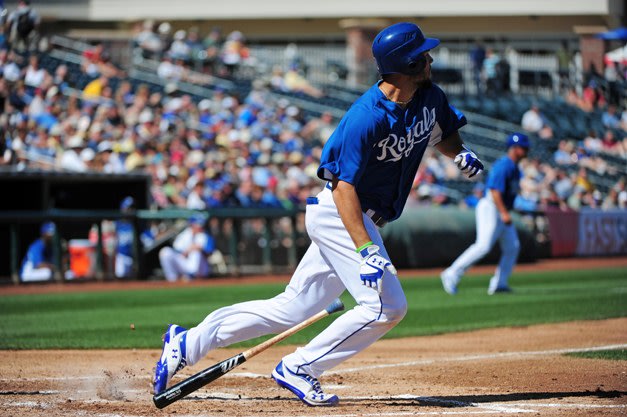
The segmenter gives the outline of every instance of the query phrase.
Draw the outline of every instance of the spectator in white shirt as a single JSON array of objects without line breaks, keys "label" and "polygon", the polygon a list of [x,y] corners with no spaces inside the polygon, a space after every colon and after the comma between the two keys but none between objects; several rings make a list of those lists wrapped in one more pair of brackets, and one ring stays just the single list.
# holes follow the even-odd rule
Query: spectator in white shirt
[{"label": "spectator in white shirt", "polygon": [[44,82],[49,75],[45,69],[39,67],[39,61],[37,55],[31,55],[29,58],[29,64],[25,70],[24,79],[25,85],[32,89],[41,87]]},{"label": "spectator in white shirt", "polygon": [[66,143],[66,150],[62,154],[60,160],[60,168],[76,172],[83,172],[87,171],[87,166],[81,157],[80,153],[84,146],[82,137],[78,136],[71,136]]},{"label": "spectator in white shirt", "polygon": [[545,120],[539,109],[538,105],[534,103],[530,106],[532,107],[524,113],[522,118],[521,125],[524,130],[535,134],[539,136],[544,139],[548,139],[553,137],[553,133],[551,128],[547,125]]},{"label": "spectator in white shirt", "polygon": [[186,207],[189,209],[202,210],[206,208],[206,203],[203,198],[204,190],[204,182],[198,181],[193,187],[187,198]]}]

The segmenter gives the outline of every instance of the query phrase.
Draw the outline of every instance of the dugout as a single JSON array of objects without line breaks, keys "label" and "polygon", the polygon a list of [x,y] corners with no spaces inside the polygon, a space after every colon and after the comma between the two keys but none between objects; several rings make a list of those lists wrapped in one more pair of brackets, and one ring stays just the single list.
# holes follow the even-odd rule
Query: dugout
[{"label": "dugout", "polygon": [[0,188],[4,194],[0,202],[0,253],[6,254],[6,262],[0,262],[0,277],[10,277],[14,266],[9,258],[13,250],[18,250],[18,269],[29,244],[39,236],[39,229],[44,212],[53,213],[63,213],[66,209],[95,215],[93,218],[74,219],[57,214],[53,220],[57,223],[58,234],[63,240],[76,239],[87,239],[91,225],[99,218],[96,212],[119,212],[120,203],[125,196],[133,196],[138,209],[146,208],[149,200],[150,177],[145,173],[117,174],[93,173],[76,173],[45,171],[9,171],[0,173]]}]

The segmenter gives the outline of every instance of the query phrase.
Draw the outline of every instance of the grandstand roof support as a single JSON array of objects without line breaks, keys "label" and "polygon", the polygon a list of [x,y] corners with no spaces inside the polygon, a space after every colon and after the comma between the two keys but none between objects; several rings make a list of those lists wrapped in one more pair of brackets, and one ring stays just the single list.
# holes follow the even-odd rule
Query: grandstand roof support
[{"label": "grandstand roof support", "polygon": [[347,56],[347,65],[349,72],[347,80],[350,84],[357,85],[369,84],[371,81],[371,74],[376,73],[373,64],[371,48],[373,41],[378,32],[390,23],[384,19],[344,19],[339,22],[340,27],[345,30],[346,34]]}]

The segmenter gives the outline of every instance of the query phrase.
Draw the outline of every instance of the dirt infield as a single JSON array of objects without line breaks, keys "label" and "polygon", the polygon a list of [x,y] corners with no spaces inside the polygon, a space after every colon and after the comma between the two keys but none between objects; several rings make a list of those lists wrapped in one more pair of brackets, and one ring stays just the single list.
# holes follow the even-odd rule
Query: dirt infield
[{"label": "dirt infield", "polygon": [[[499,416],[513,414],[552,416],[627,416],[627,366],[626,362],[574,358],[562,354],[568,351],[605,348],[620,345],[627,348],[627,318],[517,328],[495,329],[445,335],[380,341],[322,378],[323,386],[341,396],[340,406],[323,410],[306,407],[269,379],[269,373],[283,355],[294,348],[283,345],[266,351],[217,381],[163,410],[154,408],[149,390],[151,370],[160,353],[155,350],[105,351],[27,351],[5,352],[0,368],[0,415],[16,417],[97,416],[107,417],[160,416],[360,416],[461,415]],[[231,349],[223,349],[212,353],[193,368],[182,371],[184,377],[239,352]]]},{"label": "dirt infield", "polygon": [[[160,354],[158,350],[54,351],[4,351],[0,367],[0,415],[15,417],[46,416],[128,417],[151,416],[324,416],[339,417],[368,416],[475,415],[491,417],[514,414],[549,416],[627,416],[627,362],[577,358],[563,355],[567,352],[613,348],[627,348],[627,318],[615,319],[484,330],[443,335],[380,341],[324,376],[321,381],[326,389],[340,396],[340,406],[320,410],[304,406],[287,391],[277,387],[269,377],[270,372],[283,355],[293,350],[293,346],[278,346],[264,352],[217,381],[163,410],[155,409],[149,389],[153,366]],[[239,352],[232,349],[221,349],[211,353],[197,365],[182,371],[182,378]],[[66,289],[114,289],[108,284],[85,284],[79,285],[58,285]],[[4,288],[14,290],[56,291],[57,285]],[[614,257],[609,263],[615,266],[627,266],[627,259],[618,262]],[[584,267],[570,262],[559,269]],[[482,273],[492,267],[478,267],[473,272]]]}]

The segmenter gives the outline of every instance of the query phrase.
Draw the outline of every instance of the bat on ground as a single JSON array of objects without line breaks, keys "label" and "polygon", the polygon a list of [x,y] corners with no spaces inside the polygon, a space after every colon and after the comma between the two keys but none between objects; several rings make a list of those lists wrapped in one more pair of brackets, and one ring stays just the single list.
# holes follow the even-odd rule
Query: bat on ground
[{"label": "bat on ground", "polygon": [[325,317],[336,312],[344,309],[343,303],[337,299],[325,309],[313,316],[268,340],[232,357],[218,363],[190,377],[158,394],[153,396],[153,400],[157,408],[161,409],[177,401],[226,374],[241,364],[279,342]]}]

